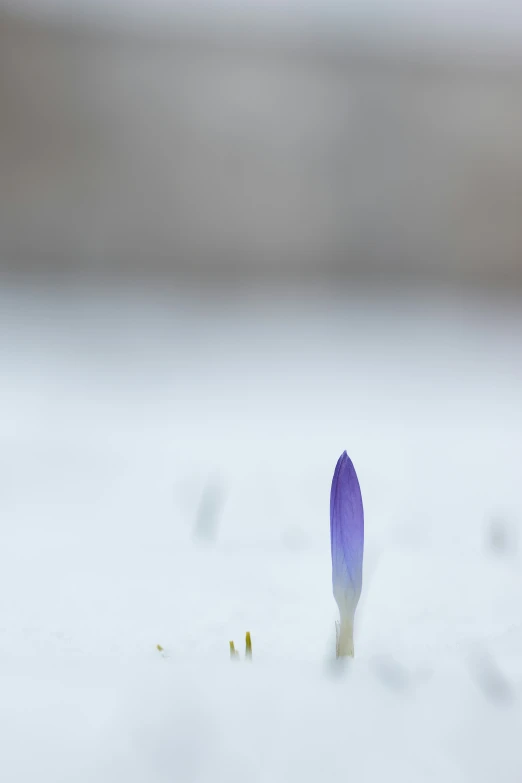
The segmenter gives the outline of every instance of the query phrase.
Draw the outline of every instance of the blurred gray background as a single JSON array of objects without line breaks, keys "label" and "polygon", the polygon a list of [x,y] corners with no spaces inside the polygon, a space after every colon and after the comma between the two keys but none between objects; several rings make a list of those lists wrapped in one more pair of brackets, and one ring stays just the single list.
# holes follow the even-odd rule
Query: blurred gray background
[{"label": "blurred gray background", "polygon": [[289,8],[287,14],[228,13],[172,13],[137,15],[138,3],[105,6],[107,11],[86,15],[79,4],[31,4],[27,2],[0,7],[0,264],[3,272],[87,279],[167,278],[200,282],[371,279],[457,282],[501,286],[522,283],[522,56],[497,33],[494,43],[482,29],[479,37],[463,23],[451,36],[416,36],[406,13],[391,35],[386,26],[329,18],[328,25]]}]

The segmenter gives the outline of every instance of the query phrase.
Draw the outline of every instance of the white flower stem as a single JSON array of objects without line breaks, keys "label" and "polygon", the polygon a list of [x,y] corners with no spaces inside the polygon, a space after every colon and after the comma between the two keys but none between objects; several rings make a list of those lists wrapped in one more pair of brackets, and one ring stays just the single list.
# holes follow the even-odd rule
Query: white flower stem
[{"label": "white flower stem", "polygon": [[354,657],[353,628],[353,618],[351,617],[341,616],[341,621],[337,625],[336,629],[337,633],[336,650],[337,658],[348,657]]}]

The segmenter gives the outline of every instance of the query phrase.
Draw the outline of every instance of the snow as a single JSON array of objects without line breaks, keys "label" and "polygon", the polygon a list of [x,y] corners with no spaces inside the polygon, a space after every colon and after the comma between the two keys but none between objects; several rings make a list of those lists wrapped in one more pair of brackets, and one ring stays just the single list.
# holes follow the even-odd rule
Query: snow
[{"label": "snow", "polygon": [[[518,545],[522,505],[522,309],[518,298],[370,291],[216,295],[200,292],[39,289],[5,284],[0,295],[0,444],[2,545],[0,551],[0,779],[9,783],[214,781],[311,782],[327,780],[519,783],[522,764],[522,575]],[[332,596],[329,542],[329,488],[335,462],[345,447],[357,467],[366,513],[366,546],[363,593],[356,617],[354,660],[342,668],[334,660],[336,607]],[[252,632],[253,662],[244,662],[244,634]],[[229,660],[229,640],[234,640],[242,660]]]}]

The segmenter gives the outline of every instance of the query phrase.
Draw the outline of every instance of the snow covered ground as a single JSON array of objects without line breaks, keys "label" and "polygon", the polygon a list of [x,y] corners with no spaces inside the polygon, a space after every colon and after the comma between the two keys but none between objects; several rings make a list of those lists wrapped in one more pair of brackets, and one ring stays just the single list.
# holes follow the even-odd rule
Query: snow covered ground
[{"label": "snow covered ground", "polygon": [[[330,781],[519,783],[522,775],[522,571],[517,539],[522,518],[522,309],[520,300],[365,293],[213,297],[196,293],[47,291],[4,285],[0,297],[0,522],[0,780],[10,783],[250,781],[272,783]],[[336,609],[330,589],[329,488],[336,459],[346,447],[358,470],[366,512],[366,548],[363,596],[356,620],[355,658],[345,670],[333,662]],[[253,664],[242,660],[246,630],[253,638]],[[229,661],[228,643],[232,638],[242,654],[239,664]]]}]

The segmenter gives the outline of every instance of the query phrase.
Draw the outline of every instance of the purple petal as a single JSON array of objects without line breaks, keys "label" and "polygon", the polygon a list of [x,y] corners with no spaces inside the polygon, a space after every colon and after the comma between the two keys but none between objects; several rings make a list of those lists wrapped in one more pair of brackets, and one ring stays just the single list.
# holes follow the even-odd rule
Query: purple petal
[{"label": "purple petal", "polygon": [[338,460],[332,482],[330,504],[330,519],[333,593],[342,615],[354,614],[361,592],[362,586],[362,572],[364,541],[364,517],[361,493],[357,476],[353,464],[345,451]]}]

